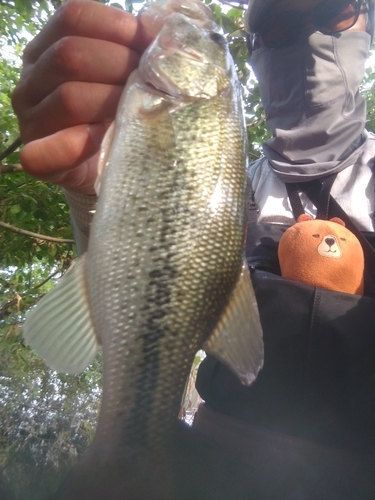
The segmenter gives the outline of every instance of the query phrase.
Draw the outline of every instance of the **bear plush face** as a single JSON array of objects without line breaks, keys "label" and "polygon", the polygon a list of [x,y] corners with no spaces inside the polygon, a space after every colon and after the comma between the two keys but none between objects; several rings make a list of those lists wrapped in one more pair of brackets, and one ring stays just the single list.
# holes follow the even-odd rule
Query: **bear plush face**
[{"label": "bear plush face", "polygon": [[[324,235],[321,242],[317,248],[319,254],[326,257],[331,258],[342,258],[342,253],[340,243],[346,241],[346,238],[340,237],[340,242],[334,234],[330,234],[328,235]],[[318,233],[311,236],[314,238],[319,238],[322,236]]]},{"label": "bear plush face", "polygon": [[319,220],[313,220],[310,216],[302,215],[295,224],[286,231],[280,240],[278,252],[282,276],[289,279],[311,285],[338,291],[355,294],[363,294],[363,287],[364,257],[362,247],[355,235],[348,230],[341,219],[335,218],[329,221]]}]

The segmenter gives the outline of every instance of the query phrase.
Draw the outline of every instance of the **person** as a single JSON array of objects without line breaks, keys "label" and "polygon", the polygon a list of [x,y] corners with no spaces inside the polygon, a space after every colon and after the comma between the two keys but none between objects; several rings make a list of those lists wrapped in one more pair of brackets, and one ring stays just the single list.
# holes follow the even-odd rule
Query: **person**
[{"label": "person", "polygon": [[[258,477],[261,484],[259,498],[316,499],[369,499],[375,496],[374,367],[372,360],[374,353],[374,253],[368,242],[374,246],[374,172],[375,136],[365,130],[366,108],[359,91],[374,31],[374,5],[373,1],[309,0],[250,0],[246,18],[251,65],[258,80],[261,98],[272,137],[263,144],[264,157],[250,165],[249,173],[254,193],[253,203],[259,212],[257,222],[249,224],[247,253],[264,333],[265,357],[264,367],[255,383],[249,388],[242,387],[226,367],[210,356],[204,360],[197,376],[197,387],[205,403],[199,408],[195,421],[196,429],[238,450]],[[335,200],[341,208],[348,226],[353,222],[366,250],[366,283],[363,297],[305,286],[281,278],[276,246],[284,230],[294,223],[300,213],[321,218],[334,217]]]},{"label": "person", "polygon": [[[369,499],[374,497],[374,314],[374,295],[370,276],[363,297],[343,295],[288,283],[278,276],[276,249],[279,235],[294,222],[297,208],[313,216],[328,210],[328,196],[321,198],[327,206],[320,207],[312,202],[304,187],[329,179],[327,190],[370,241],[374,242],[374,215],[373,160],[375,156],[375,136],[365,131],[366,109],[359,91],[374,30],[374,0],[250,0],[246,18],[251,65],[258,79],[261,96],[272,138],[264,143],[264,157],[252,164],[249,173],[254,193],[251,205],[258,215],[250,233],[255,235],[248,245],[247,251],[264,331],[265,365],[254,385],[244,388],[226,367],[210,356],[204,360],[198,373],[197,387],[205,402],[198,410],[193,427],[194,432],[205,435],[237,454],[252,472],[248,479],[253,499]],[[113,119],[123,86],[152,37],[134,16],[89,0],[67,0],[25,50],[23,70],[12,100],[18,118],[24,147],[21,152],[21,161],[26,171],[35,177],[57,183],[64,188],[70,206],[79,253],[84,252],[87,246],[91,213],[96,201],[94,190],[98,149],[108,125]],[[299,200],[298,207],[292,205],[289,196],[291,189]]]}]

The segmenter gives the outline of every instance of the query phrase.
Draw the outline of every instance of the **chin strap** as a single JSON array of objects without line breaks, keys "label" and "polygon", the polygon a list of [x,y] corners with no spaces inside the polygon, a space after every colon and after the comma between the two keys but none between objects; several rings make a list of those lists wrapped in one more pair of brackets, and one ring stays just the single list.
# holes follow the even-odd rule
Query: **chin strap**
[{"label": "chin strap", "polygon": [[[291,207],[296,221],[299,216],[305,213],[299,194],[299,191],[304,192],[317,208],[317,213],[316,218],[318,219],[327,220],[332,217],[330,214],[330,203],[333,199],[330,194],[332,186],[338,174],[334,174],[325,178],[322,181],[316,180],[303,183],[286,183],[286,187],[291,205]],[[314,200],[310,197],[313,196]]]}]

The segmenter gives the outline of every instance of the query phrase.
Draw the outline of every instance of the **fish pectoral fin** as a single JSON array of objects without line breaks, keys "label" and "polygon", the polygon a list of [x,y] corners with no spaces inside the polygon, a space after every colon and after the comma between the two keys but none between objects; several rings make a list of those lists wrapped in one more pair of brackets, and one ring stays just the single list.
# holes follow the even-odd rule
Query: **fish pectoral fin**
[{"label": "fish pectoral fin", "polygon": [[27,344],[40,355],[49,367],[59,372],[74,374],[82,372],[92,361],[99,347],[99,343],[95,334],[91,318],[84,275],[85,271],[85,256],[79,258],[73,268],[64,275],[53,290],[46,294],[27,315],[23,330],[23,335]]},{"label": "fish pectoral fin", "polygon": [[214,331],[203,347],[206,352],[217,358],[229,367],[239,378],[244,385],[250,385],[256,378],[263,365],[264,351],[262,331],[257,304],[247,264],[245,260],[241,274],[228,303]]},{"label": "fish pectoral fin", "polygon": [[107,165],[110,151],[115,134],[115,122],[112,122],[105,134],[101,144],[98,165],[98,172],[94,187],[97,196],[99,196],[104,175]]}]

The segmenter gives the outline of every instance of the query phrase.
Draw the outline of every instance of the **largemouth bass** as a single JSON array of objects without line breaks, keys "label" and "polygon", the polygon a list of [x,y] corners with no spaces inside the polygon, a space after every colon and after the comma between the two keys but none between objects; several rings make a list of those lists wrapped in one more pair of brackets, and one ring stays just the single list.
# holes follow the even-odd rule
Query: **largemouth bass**
[{"label": "largemouth bass", "polygon": [[96,433],[88,455],[96,466],[115,460],[131,460],[150,451],[160,457],[168,454],[185,384],[196,352],[202,348],[221,359],[248,385],[255,379],[263,363],[262,331],[248,269],[244,259],[244,244],[246,221],[246,172],[247,144],[241,90],[226,41],[213,21],[211,11],[198,0],[175,2],[165,1],[152,3],[143,13],[145,23],[155,23],[160,32],[129,79],[120,101],[114,126],[104,142],[99,183],[100,193],[91,229],[88,251],[28,316],[24,329],[25,339],[55,371],[79,373],[91,362],[99,346],[103,349],[104,370],[102,403]]}]

